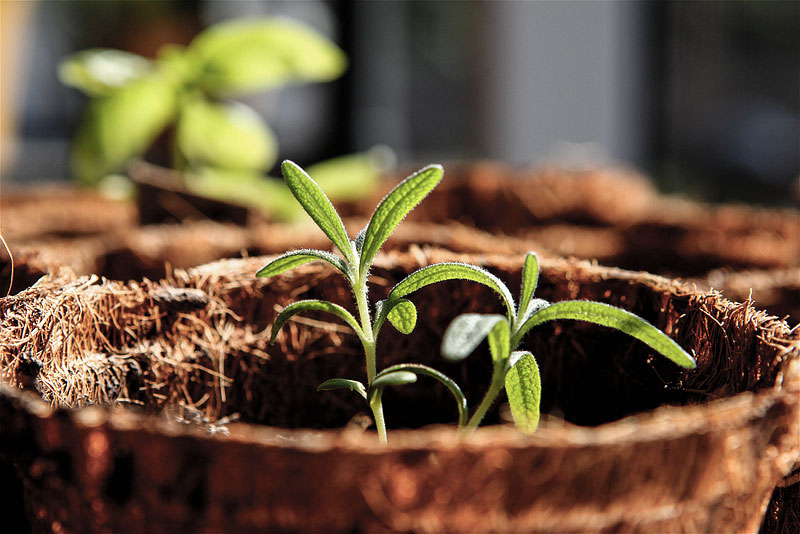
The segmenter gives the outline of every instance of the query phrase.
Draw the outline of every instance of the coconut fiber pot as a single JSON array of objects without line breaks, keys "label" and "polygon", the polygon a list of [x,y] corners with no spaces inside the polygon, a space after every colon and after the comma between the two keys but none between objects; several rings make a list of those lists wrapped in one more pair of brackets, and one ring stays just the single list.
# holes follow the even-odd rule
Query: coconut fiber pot
[{"label": "coconut fiber pot", "polygon": [[[502,403],[488,415],[487,426],[463,441],[450,425],[457,413],[448,392],[425,380],[384,394],[390,444],[383,448],[365,421],[366,406],[349,392],[315,392],[318,383],[335,376],[361,378],[364,371],[358,338],[323,315],[289,322],[273,346],[268,344],[268,329],[279,309],[298,298],[323,298],[347,305],[351,296],[341,277],[325,266],[310,264],[271,279],[254,278],[269,257],[222,261],[172,273],[162,281],[121,282],[61,271],[0,302],[0,364],[5,385],[0,390],[0,471],[12,491],[4,524],[36,531],[192,532],[219,531],[477,532],[654,531],[757,532],[774,490],[799,462],[800,333],[760,310],[663,278],[574,261],[544,260],[537,296],[553,301],[580,298],[604,301],[634,311],[672,336],[698,359],[697,370],[680,370],[627,336],[596,326],[566,321],[534,329],[522,345],[536,355],[542,372],[544,420],[539,431],[528,438],[504,423]],[[488,385],[489,357],[481,352],[458,364],[444,363],[437,348],[448,322],[461,312],[497,312],[500,303],[486,288],[467,282],[446,282],[411,294],[420,311],[417,330],[407,337],[386,328],[379,349],[380,367],[411,360],[432,365],[457,380],[473,406]],[[375,263],[372,292],[377,299],[409,272],[433,262],[457,259],[483,265],[513,287],[519,284],[522,257],[460,255],[419,247],[412,254],[389,252]],[[786,525],[786,502],[773,503],[773,529]]]}]

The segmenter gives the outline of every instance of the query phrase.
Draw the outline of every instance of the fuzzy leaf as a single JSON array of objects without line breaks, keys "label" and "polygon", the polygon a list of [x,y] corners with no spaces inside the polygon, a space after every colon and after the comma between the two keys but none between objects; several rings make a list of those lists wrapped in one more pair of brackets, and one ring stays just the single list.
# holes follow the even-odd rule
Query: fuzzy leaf
[{"label": "fuzzy leaf", "polygon": [[388,299],[393,300],[403,297],[428,285],[447,280],[468,280],[480,283],[493,289],[500,295],[507,310],[509,318],[513,317],[515,308],[513,299],[506,285],[498,278],[486,270],[474,265],[456,262],[444,262],[422,268],[412,273],[392,288]]},{"label": "fuzzy leaf", "polygon": [[533,433],[538,426],[540,415],[541,381],[538,366],[535,359],[531,353],[526,351],[519,351],[512,354],[513,365],[508,371],[505,378],[505,387],[513,419],[518,429],[524,433],[529,434]]},{"label": "fuzzy leaf", "polygon": [[107,95],[135,80],[153,71],[153,65],[151,61],[139,55],[114,49],[95,48],[78,52],[67,57],[59,63],[58,72],[60,81],[66,85],[76,88],[91,96],[100,96]]},{"label": "fuzzy leaf", "polygon": [[380,248],[397,226],[413,208],[417,206],[441,180],[444,172],[440,165],[430,165],[410,176],[397,185],[381,202],[371,217],[366,230],[362,247],[360,268],[362,276],[367,272]]},{"label": "fuzzy leaf", "polygon": [[301,265],[314,261],[326,261],[334,266],[342,272],[349,278],[350,276],[348,265],[338,256],[326,251],[310,249],[302,249],[288,252],[280,256],[269,263],[257,272],[257,277],[268,277],[276,275]]},{"label": "fuzzy leaf", "polygon": [[[441,351],[444,358],[453,361],[464,359],[489,335],[498,324],[505,323],[507,329],[508,321],[506,317],[495,313],[491,315],[468,313],[456,317],[450,324],[444,334]],[[499,340],[499,335],[495,342]]]},{"label": "fuzzy leaf", "polygon": [[340,306],[330,302],[319,300],[302,300],[290,304],[279,313],[274,322],[270,342],[274,342],[278,332],[283,325],[293,316],[300,313],[308,311],[320,311],[330,313],[337,316],[353,329],[360,339],[364,339],[363,333],[359,325],[353,316],[346,310]]},{"label": "fuzzy leaf", "polygon": [[342,253],[350,264],[355,265],[356,261],[351,245],[342,221],[329,199],[318,185],[303,169],[293,162],[286,160],[281,166],[284,179],[295,197],[319,227]]},{"label": "fuzzy leaf", "polygon": [[357,393],[362,396],[366,401],[367,397],[367,393],[365,387],[361,382],[353,380],[338,378],[333,378],[325,381],[317,387],[317,391],[327,391],[339,389],[348,389]]},{"label": "fuzzy leaf", "polygon": [[399,331],[404,334],[409,334],[415,329],[417,318],[417,313],[416,306],[410,301],[402,299],[397,301],[387,315],[388,321]]},{"label": "fuzzy leaf", "polygon": [[643,342],[675,363],[685,368],[696,368],[696,361],[673,340],[650,323],[630,312],[604,303],[588,301],[562,301],[551,305],[535,314],[525,322],[515,337],[516,342],[530,329],[547,321],[563,319],[581,320],[617,329]]},{"label": "fuzzy leaf", "polygon": [[230,95],[273,88],[290,83],[328,81],[336,78],[344,72],[347,63],[345,55],[338,47],[317,31],[308,26],[292,20],[279,18],[262,19],[243,19],[220,23],[206,30],[196,37],[186,51],[196,59],[201,66],[198,83],[204,90],[216,94]]},{"label": "fuzzy leaf", "polygon": [[529,252],[525,258],[522,273],[522,283],[520,296],[519,309],[518,311],[519,315],[518,320],[522,320],[526,314],[530,303],[536,290],[539,272],[539,264],[537,255],[533,252]]},{"label": "fuzzy leaf", "polygon": [[373,392],[389,386],[397,386],[406,385],[417,381],[417,375],[413,372],[402,370],[397,370],[399,371],[386,372],[376,376],[370,387],[370,391]]},{"label": "fuzzy leaf", "polygon": [[493,361],[498,362],[507,361],[511,349],[510,344],[510,327],[508,321],[503,321],[497,321],[494,326],[490,331],[488,335],[488,340],[490,351]]},{"label": "fuzzy leaf", "polygon": [[377,375],[376,378],[386,374],[398,371],[406,371],[427,376],[435,379],[442,383],[453,395],[458,405],[459,421],[459,427],[466,424],[468,415],[467,406],[467,401],[458,385],[451,379],[437,370],[421,364],[415,364],[407,363],[394,365],[387,368]]}]

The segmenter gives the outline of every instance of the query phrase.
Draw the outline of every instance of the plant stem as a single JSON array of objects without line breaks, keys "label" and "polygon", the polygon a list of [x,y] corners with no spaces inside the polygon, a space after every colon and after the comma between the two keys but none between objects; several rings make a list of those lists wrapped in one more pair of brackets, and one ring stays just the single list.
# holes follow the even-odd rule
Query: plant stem
[{"label": "plant stem", "polygon": [[[365,340],[363,344],[365,352],[367,379],[367,388],[371,385],[375,378],[376,374],[376,342],[372,328],[371,320],[367,295],[366,274],[363,280],[359,277],[355,279],[354,289],[359,316],[360,321]],[[378,433],[380,442],[384,444],[388,443],[385,420],[383,415],[382,402],[382,392],[377,392],[369,404],[373,413],[373,416]]]},{"label": "plant stem", "polygon": [[495,362],[493,369],[491,382],[488,390],[474,413],[462,430],[463,434],[470,434],[475,431],[485,416],[487,412],[503,388],[505,383],[505,366],[506,362]]},{"label": "plant stem", "polygon": [[379,388],[379,391],[375,392],[370,402],[370,406],[372,410],[379,437],[379,441],[383,444],[387,444],[388,442],[386,427],[382,407],[382,388]]}]

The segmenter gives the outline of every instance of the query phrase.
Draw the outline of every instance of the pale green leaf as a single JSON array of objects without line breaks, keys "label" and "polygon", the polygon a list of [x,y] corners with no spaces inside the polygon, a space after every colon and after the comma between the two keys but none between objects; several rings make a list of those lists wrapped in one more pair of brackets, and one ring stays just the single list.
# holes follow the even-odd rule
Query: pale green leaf
[{"label": "pale green leaf", "polygon": [[293,162],[287,160],[282,163],[282,171],[285,181],[295,197],[309,215],[332,242],[342,253],[351,265],[357,264],[351,245],[342,221],[329,199],[314,180],[301,168]]},{"label": "pale green leaf", "polygon": [[417,311],[415,306],[412,302],[402,299],[395,303],[387,315],[388,321],[399,331],[404,334],[409,334],[415,329],[417,318]]},{"label": "pale green leaf", "polygon": [[401,370],[399,371],[394,371],[377,375],[370,386],[370,391],[373,392],[380,390],[386,387],[406,385],[417,381],[417,376],[415,373],[408,371]]},{"label": "pale green leaf", "polygon": [[102,96],[110,94],[122,87],[152,72],[154,64],[149,60],[139,55],[118,50],[97,48],[82,51],[71,55],[65,58],[59,63],[58,72],[60,81],[66,85],[76,88],[91,96]]},{"label": "pale green leaf", "polygon": [[346,310],[340,306],[330,302],[319,300],[302,300],[290,304],[279,313],[274,321],[270,343],[274,341],[281,327],[293,316],[297,314],[309,311],[318,311],[330,313],[338,317],[354,330],[360,339],[364,339],[363,331],[353,316]]},{"label": "pale green leaf", "polygon": [[174,119],[176,112],[176,94],[174,86],[166,79],[156,74],[137,79],[106,96],[99,97],[91,101],[74,140],[71,165],[73,173],[80,182],[86,185],[95,185],[107,174],[121,171],[131,158],[142,155],[161,132]]},{"label": "pale green leaf", "polygon": [[368,271],[379,249],[401,221],[405,218],[408,213],[415,208],[441,180],[444,172],[440,165],[430,165],[405,179],[392,190],[380,203],[371,217],[366,230],[362,247],[360,268],[362,276]]},{"label": "pale green leaf", "polygon": [[430,367],[420,364],[405,363],[391,366],[376,375],[377,378],[385,374],[392,373],[398,371],[408,371],[416,374],[423,375],[436,379],[444,385],[451,392],[457,403],[459,416],[459,426],[466,425],[468,413],[467,406],[467,401],[460,387],[451,379],[439,371]]},{"label": "pale green leaf", "polygon": [[507,310],[509,319],[513,317],[515,308],[513,298],[506,285],[498,278],[486,270],[474,265],[456,262],[445,262],[428,266],[418,270],[408,276],[393,287],[389,296],[390,300],[401,298],[430,284],[450,280],[467,280],[477,282],[492,288],[500,295]]},{"label": "pale green leaf", "polygon": [[[478,345],[487,337],[498,324],[505,323],[507,328],[508,322],[507,318],[498,314],[480,314],[468,313],[456,317],[450,324],[444,333],[441,349],[442,354],[447,360],[455,361],[463,359],[473,352]],[[495,341],[499,340],[501,333]]]},{"label": "pale green leaf", "polygon": [[528,310],[531,301],[535,292],[538,283],[539,267],[538,257],[534,252],[530,252],[526,255],[522,271],[522,281],[518,313],[519,313],[518,320],[523,321]]},{"label": "pale green leaf", "polygon": [[326,251],[311,249],[301,249],[286,253],[273,260],[257,272],[257,276],[262,277],[270,277],[307,263],[314,261],[324,261],[330,263],[342,272],[346,277],[350,278],[350,270],[347,264],[338,256]]},{"label": "pale green leaf", "polygon": [[183,157],[195,168],[202,167],[207,165],[221,169],[262,171],[270,168],[274,165],[277,155],[277,141],[273,133],[258,113],[241,103],[231,102],[222,104],[210,102],[200,96],[188,100],[182,105],[176,129],[177,143]]},{"label": "pale green leaf", "polygon": [[696,368],[696,361],[673,340],[650,323],[630,312],[604,303],[588,301],[562,301],[551,305],[535,314],[526,321],[515,336],[517,342],[530,329],[547,321],[563,319],[581,320],[617,329],[643,342],[675,363],[686,368]]},{"label": "pale green leaf", "polygon": [[354,380],[338,378],[334,378],[325,381],[317,387],[317,391],[327,391],[341,389],[348,389],[357,393],[362,396],[366,401],[367,397],[366,387],[361,382]]},{"label": "pale green leaf", "polygon": [[502,362],[507,360],[511,351],[510,342],[510,326],[507,320],[498,321],[490,331],[488,335],[488,341],[492,358],[496,362]]},{"label": "pale green leaf", "polygon": [[512,356],[513,365],[505,375],[505,388],[516,427],[523,433],[530,434],[534,432],[538,426],[540,416],[541,380],[538,366],[535,359],[531,353],[526,351],[514,352]]},{"label": "pale green leaf", "polygon": [[196,57],[202,66],[198,84],[205,90],[215,94],[237,94],[273,88],[292,83],[329,81],[341,76],[347,65],[346,56],[334,43],[312,28],[294,20],[279,18],[235,20],[218,24],[202,32],[188,47],[188,51]]}]

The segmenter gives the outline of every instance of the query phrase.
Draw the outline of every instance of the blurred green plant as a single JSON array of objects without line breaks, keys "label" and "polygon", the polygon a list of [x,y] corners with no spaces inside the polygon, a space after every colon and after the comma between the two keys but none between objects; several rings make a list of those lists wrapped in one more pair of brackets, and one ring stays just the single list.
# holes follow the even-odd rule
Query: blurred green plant
[{"label": "blurred green plant", "polygon": [[[59,75],[62,82],[87,94],[92,99],[75,136],[71,157],[71,169],[76,181],[88,186],[97,186],[106,176],[123,171],[132,158],[143,156],[163,133],[171,129],[170,149],[173,167],[185,173],[188,187],[199,194],[273,208],[291,197],[280,182],[264,179],[264,175],[276,162],[278,145],[275,135],[260,115],[248,106],[230,98],[293,84],[330,81],[340,76],[348,66],[346,56],[334,43],[304,24],[284,17],[263,19],[226,21],[204,30],[186,47],[170,44],[163,46],[154,60],[115,49],[92,49],[79,52],[64,59],[59,66]],[[336,171],[338,175],[353,176],[353,166],[360,166],[361,176],[377,175],[372,156],[354,155],[328,163],[347,167],[348,172]],[[339,185],[350,191],[363,189],[363,182],[352,185]],[[264,194],[279,196],[274,201],[264,200]]]}]

